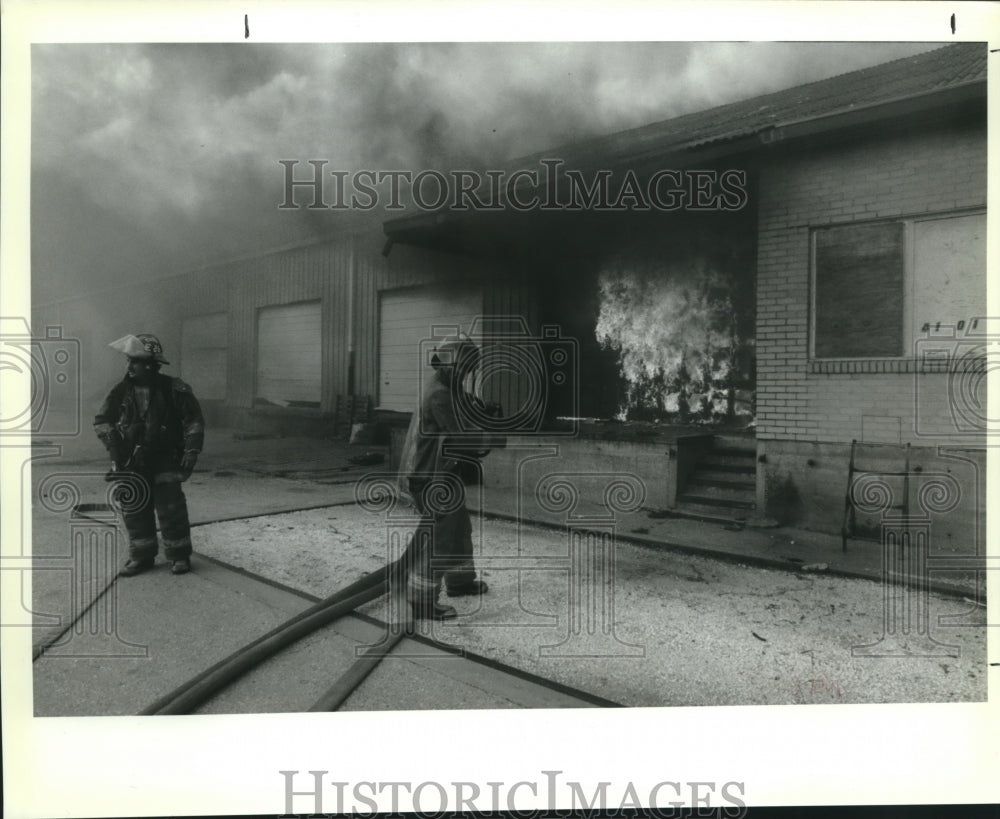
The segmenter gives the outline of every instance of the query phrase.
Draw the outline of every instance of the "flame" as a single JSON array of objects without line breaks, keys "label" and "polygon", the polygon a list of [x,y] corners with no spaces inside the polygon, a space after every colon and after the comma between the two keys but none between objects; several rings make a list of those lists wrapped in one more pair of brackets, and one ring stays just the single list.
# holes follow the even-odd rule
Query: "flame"
[{"label": "flame", "polygon": [[728,382],[737,345],[753,343],[736,338],[735,310],[729,278],[701,257],[682,262],[636,265],[617,262],[605,267],[599,274],[600,309],[596,329],[597,340],[604,348],[617,351],[621,373],[626,383],[625,400],[617,415],[622,420],[633,417],[679,415],[683,421],[690,417],[713,421],[728,414]]}]

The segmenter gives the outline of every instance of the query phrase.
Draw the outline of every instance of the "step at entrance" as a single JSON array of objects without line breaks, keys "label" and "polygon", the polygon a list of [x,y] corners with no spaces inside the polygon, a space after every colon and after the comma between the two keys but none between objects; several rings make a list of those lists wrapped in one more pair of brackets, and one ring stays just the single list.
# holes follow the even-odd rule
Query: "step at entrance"
[{"label": "step at entrance", "polygon": [[734,436],[714,436],[712,449],[705,453],[679,489],[675,513],[681,516],[724,522],[741,522],[752,516],[756,509],[756,441],[754,437]]}]

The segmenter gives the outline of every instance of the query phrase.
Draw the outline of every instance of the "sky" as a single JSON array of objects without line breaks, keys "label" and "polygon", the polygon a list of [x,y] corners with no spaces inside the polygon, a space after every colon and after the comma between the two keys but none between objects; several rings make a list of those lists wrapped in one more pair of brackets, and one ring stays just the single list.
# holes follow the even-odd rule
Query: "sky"
[{"label": "sky", "polygon": [[[359,214],[280,208],[285,173],[278,160],[298,159],[304,176],[308,159],[327,159],[329,171],[481,168],[584,138],[611,133],[907,56],[936,47],[933,43],[608,43],[552,42],[548,43],[162,44],[37,44],[32,46],[31,191],[33,301],[40,303],[106,289],[124,281],[158,278],[338,232]],[[369,221],[399,215],[372,212]]]}]

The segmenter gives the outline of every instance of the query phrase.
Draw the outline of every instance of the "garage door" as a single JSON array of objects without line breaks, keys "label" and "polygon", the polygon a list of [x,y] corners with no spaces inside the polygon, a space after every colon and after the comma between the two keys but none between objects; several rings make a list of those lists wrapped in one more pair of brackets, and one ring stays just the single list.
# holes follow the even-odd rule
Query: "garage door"
[{"label": "garage door", "polygon": [[258,313],[256,403],[292,407],[319,407],[321,398],[322,361],[321,356],[321,303],[312,302],[261,308]]},{"label": "garage door", "polygon": [[200,400],[222,400],[226,398],[227,384],[227,356],[228,352],[227,313],[218,313],[184,319],[182,323],[180,372],[183,380],[190,384]]},{"label": "garage door", "polygon": [[432,337],[432,327],[456,326],[468,334],[473,319],[483,313],[483,297],[481,287],[456,288],[435,286],[383,292],[381,296],[379,357],[380,355],[379,404],[381,408],[403,411],[413,411],[419,396],[419,372],[422,366],[425,374],[432,372],[426,362],[421,363],[421,342]]}]

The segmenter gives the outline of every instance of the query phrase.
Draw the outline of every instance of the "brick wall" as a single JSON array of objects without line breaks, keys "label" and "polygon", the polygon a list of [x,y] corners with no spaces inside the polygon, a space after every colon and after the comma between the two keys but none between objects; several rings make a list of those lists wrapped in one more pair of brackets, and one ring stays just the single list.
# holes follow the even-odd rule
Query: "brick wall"
[{"label": "brick wall", "polygon": [[[777,145],[760,169],[757,329],[757,433],[763,466],[758,477],[758,509],[791,524],[837,532],[842,520],[850,440],[917,446],[917,458],[935,459],[941,445],[983,447],[982,436],[962,434],[951,417],[948,374],[916,372],[912,362],[873,361],[869,363],[821,364],[809,361],[810,283],[810,228],[834,224],[945,213],[986,206],[986,127],[954,124],[934,129],[914,128],[912,133],[889,135],[875,131],[866,138],[818,148],[792,150]],[[984,495],[982,484],[971,479],[963,480],[961,504],[936,528],[963,549],[976,548]],[[830,445],[817,455],[817,444]]]},{"label": "brick wall", "polygon": [[[790,152],[779,149],[764,163],[760,173],[757,329],[758,438],[801,441],[849,441],[866,433],[874,440],[918,443],[913,422],[918,411],[945,424],[948,419],[948,375],[940,373],[887,372],[853,373],[811,372],[809,362],[810,228],[838,223],[946,212],[986,205],[986,129],[956,126],[935,131],[881,138],[876,134],[868,141]],[[920,444],[955,443],[951,439],[931,440],[920,437]]]}]

